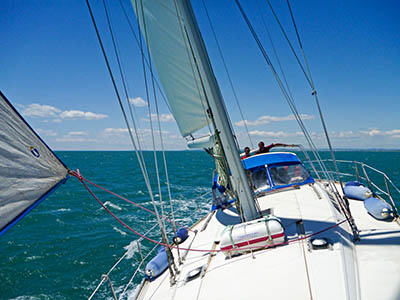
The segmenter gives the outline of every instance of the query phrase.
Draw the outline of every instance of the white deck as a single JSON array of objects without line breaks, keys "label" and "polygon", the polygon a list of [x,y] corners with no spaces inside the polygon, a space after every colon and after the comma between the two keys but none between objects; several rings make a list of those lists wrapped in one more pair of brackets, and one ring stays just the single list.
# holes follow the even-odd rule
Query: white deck
[{"label": "white deck", "polygon": [[[139,299],[252,299],[400,299],[400,227],[398,223],[377,221],[367,214],[361,201],[351,201],[351,210],[361,235],[361,241],[354,245],[347,223],[324,232],[318,235],[330,239],[333,243],[333,248],[324,250],[308,250],[308,240],[295,242],[288,245],[262,250],[228,259],[220,252],[212,256],[210,261],[210,252],[189,252],[183,264],[179,267],[176,285],[170,286],[169,273],[165,272],[151,283],[146,282],[139,295]],[[296,222],[302,218],[306,235],[328,228],[343,219],[328,199],[323,187],[315,183],[314,187],[307,185],[297,189],[291,189],[268,195],[258,199],[261,209],[274,208],[274,214],[282,220],[289,240],[297,238],[299,234]],[[196,237],[193,232],[185,243],[181,244],[182,248],[190,247],[194,249],[212,249],[215,241],[219,241],[221,233],[226,225],[238,223],[239,219],[233,207],[223,211],[219,210],[211,218],[205,230],[201,231],[207,218],[196,225],[192,230],[198,230]],[[189,272],[199,267],[209,265],[204,275],[187,282],[186,277]]]}]

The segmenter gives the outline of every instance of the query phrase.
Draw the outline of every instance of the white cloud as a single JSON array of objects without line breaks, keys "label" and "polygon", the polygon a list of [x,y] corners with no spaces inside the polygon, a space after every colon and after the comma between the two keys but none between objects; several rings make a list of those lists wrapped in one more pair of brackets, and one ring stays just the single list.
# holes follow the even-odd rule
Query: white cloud
[{"label": "white cloud", "polygon": [[[160,122],[175,122],[175,120],[172,114],[160,114],[159,116]],[[157,115],[158,114],[151,114],[151,117],[152,121],[156,121],[158,120]],[[147,119],[143,118],[142,120],[147,121],[148,123],[149,119]]]},{"label": "white cloud", "polygon": [[148,105],[148,102],[142,99],[141,97],[136,97],[138,98],[131,98],[130,97],[129,102],[132,104],[137,107],[144,107]]},{"label": "white cloud", "polygon": [[105,128],[103,131],[104,134],[109,135],[125,133],[129,132],[128,131],[128,129],[126,128]]},{"label": "white cloud", "polygon": [[371,136],[374,136],[383,135],[383,132],[379,131],[381,130],[374,129],[370,129],[372,130],[364,131],[360,131],[360,133]]},{"label": "white cloud", "polygon": [[[236,126],[244,126],[245,124],[249,126],[255,126],[267,124],[272,122],[276,122],[289,121],[295,120],[295,118],[293,114],[290,115],[282,117],[272,116],[262,116],[257,119],[254,121],[242,120],[238,122],[235,123]],[[316,118],[312,115],[304,114],[300,114],[300,118],[303,120],[311,120]]]},{"label": "white cloud", "polygon": [[[103,134],[109,136],[113,135],[116,136],[121,136],[122,134],[126,134],[128,133],[128,129],[126,128],[106,128],[103,130]],[[151,134],[151,129],[147,128],[139,128],[138,130],[138,134],[144,136],[150,136]],[[161,131],[162,135],[166,135],[170,133],[167,131]],[[160,131],[158,130],[154,130],[154,134],[157,135],[159,135]],[[134,134],[135,134],[134,130],[135,129],[131,128],[131,132]]]},{"label": "white cloud", "polygon": [[282,131],[277,132],[267,131],[257,130],[253,130],[255,131],[249,131],[249,134],[254,136],[271,137],[288,137],[290,134],[287,133]]},{"label": "white cloud", "polygon": [[73,119],[71,120],[77,119],[94,120],[98,120],[103,119],[108,117],[108,115],[104,114],[98,114],[91,112],[85,112],[77,110],[71,110],[67,111],[63,111],[59,116],[60,118],[65,119]]},{"label": "white cloud", "polygon": [[375,136],[386,136],[394,138],[400,138],[400,129],[395,129],[386,131],[382,131],[378,129],[369,129],[371,130],[364,131],[360,131],[361,134],[367,135],[372,137]]},{"label": "white cloud", "polygon": [[[91,120],[98,120],[103,119],[108,117],[108,115],[104,114],[90,112],[86,112],[78,110],[69,110],[63,111],[53,106],[47,105],[43,105],[34,103],[22,108],[22,113],[24,116],[38,118],[47,118],[52,117],[54,122],[61,122],[64,120],[74,120],[78,119]],[[42,122],[48,122],[49,120],[47,119]]]},{"label": "white cloud", "polygon": [[83,131],[71,131],[73,132],[69,132],[68,135],[71,136],[87,136],[88,134],[87,132]]},{"label": "white cloud", "polygon": [[87,138],[88,133],[84,131],[71,131],[59,138],[56,138],[56,142],[84,142],[82,143],[90,142],[88,143],[99,142],[95,139],[93,139]]},{"label": "white cloud", "polygon": [[52,136],[56,136],[59,134],[53,130],[47,130],[38,128],[37,130],[36,128],[37,133],[41,136],[46,136],[50,137]]},{"label": "white cloud", "polygon": [[331,132],[329,135],[334,138],[356,138],[360,137],[360,133],[359,132],[349,131],[344,131],[342,132]]},{"label": "white cloud", "polygon": [[49,117],[56,116],[57,114],[61,112],[62,111],[53,106],[47,105],[42,105],[34,103],[29,105],[21,111],[24,116],[33,117]]}]

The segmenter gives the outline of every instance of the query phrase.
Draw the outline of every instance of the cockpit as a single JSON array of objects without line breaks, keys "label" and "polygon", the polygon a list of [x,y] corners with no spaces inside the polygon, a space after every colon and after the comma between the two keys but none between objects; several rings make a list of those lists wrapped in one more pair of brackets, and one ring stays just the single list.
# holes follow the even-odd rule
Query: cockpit
[{"label": "cockpit", "polygon": [[249,182],[251,186],[256,193],[267,191],[295,185],[301,185],[314,182],[312,177],[302,164],[295,154],[291,153],[276,153],[261,154],[247,158],[242,161],[247,173]]}]

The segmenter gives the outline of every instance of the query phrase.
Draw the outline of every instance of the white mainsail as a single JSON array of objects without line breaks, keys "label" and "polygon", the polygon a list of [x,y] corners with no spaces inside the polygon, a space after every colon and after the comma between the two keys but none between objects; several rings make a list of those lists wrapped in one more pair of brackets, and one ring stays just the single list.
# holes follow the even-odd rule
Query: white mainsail
[{"label": "white mainsail", "polygon": [[0,91],[0,206],[0,236],[4,233],[13,225],[44,199],[55,187],[67,177],[68,172],[67,168],[55,155],[51,150],[40,138],[12,106],[5,96]]},{"label": "white mainsail", "polygon": [[[209,121],[206,111],[207,106],[202,86],[199,79],[199,70],[201,76],[205,77],[203,68],[200,64],[198,71],[191,52],[192,50],[195,57],[199,57],[198,48],[194,47],[190,49],[187,34],[190,39],[190,31],[186,32],[183,24],[187,24],[184,14],[180,14],[181,20],[178,16],[180,1],[169,0],[161,1],[138,1],[132,0],[132,4],[136,11],[137,17],[140,22],[141,30],[144,36],[147,35],[148,46],[159,77],[169,102],[171,110],[177,123],[182,136],[187,136],[206,126]],[[211,90],[204,81],[204,87],[206,91]],[[143,4],[143,11],[145,22],[143,22],[141,6]]]},{"label": "white mainsail", "polygon": [[146,40],[161,81],[165,90],[173,113],[183,136],[186,136],[205,126],[209,120],[206,112],[210,112],[221,142],[222,149],[230,171],[233,188],[237,192],[243,211],[244,216],[246,220],[252,220],[258,215],[253,198],[253,193],[249,186],[248,181],[239,157],[238,147],[234,139],[232,130],[224,104],[222,95],[212,69],[210,61],[203,41],[189,0],[143,0],[138,2],[132,0],[142,32]]}]

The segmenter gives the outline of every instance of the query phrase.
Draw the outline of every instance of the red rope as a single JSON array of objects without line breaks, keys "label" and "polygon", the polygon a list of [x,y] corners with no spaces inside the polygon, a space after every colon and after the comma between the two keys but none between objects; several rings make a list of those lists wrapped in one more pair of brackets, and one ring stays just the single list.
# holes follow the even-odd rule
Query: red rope
[{"label": "red rope", "polygon": [[[80,174],[79,169],[77,169],[77,172],[70,170],[69,169],[69,174],[77,178],[83,183],[82,181],[84,181],[102,190],[119,198],[136,206],[137,207],[142,209],[153,214],[153,216],[157,214],[153,211],[145,207],[119,195],[101,186],[96,184],[85,178]],[[160,217],[172,224],[178,225],[180,227],[185,227],[178,223],[164,216]]]},{"label": "red rope", "polygon": [[[88,191],[103,208],[114,218],[122,225],[129,230],[142,238],[159,245],[173,249],[186,250],[184,251],[206,252],[210,253],[211,252],[222,252],[222,250],[213,249],[209,250],[203,249],[197,249],[185,248],[174,246],[157,241],[146,236],[141,234],[133,229],[128,225],[111,212],[98,198],[90,189],[85,182],[86,181],[104,190],[105,191],[109,191],[85,179],[80,175],[79,170],[77,172],[69,170],[69,174],[77,178],[84,186]],[[306,239],[324,232],[334,228],[338,226],[347,221],[346,219],[324,229],[314,233],[280,243],[271,244],[267,245],[267,247],[274,247],[284,245],[286,245]],[[250,250],[254,251],[260,249],[265,248],[266,246],[254,246],[252,247],[240,248],[240,250]],[[152,213],[155,213],[150,210],[146,209]],[[118,195],[111,192],[109,192],[117,196]],[[122,199],[125,198],[118,196]],[[136,205],[140,207],[142,206]]]}]

